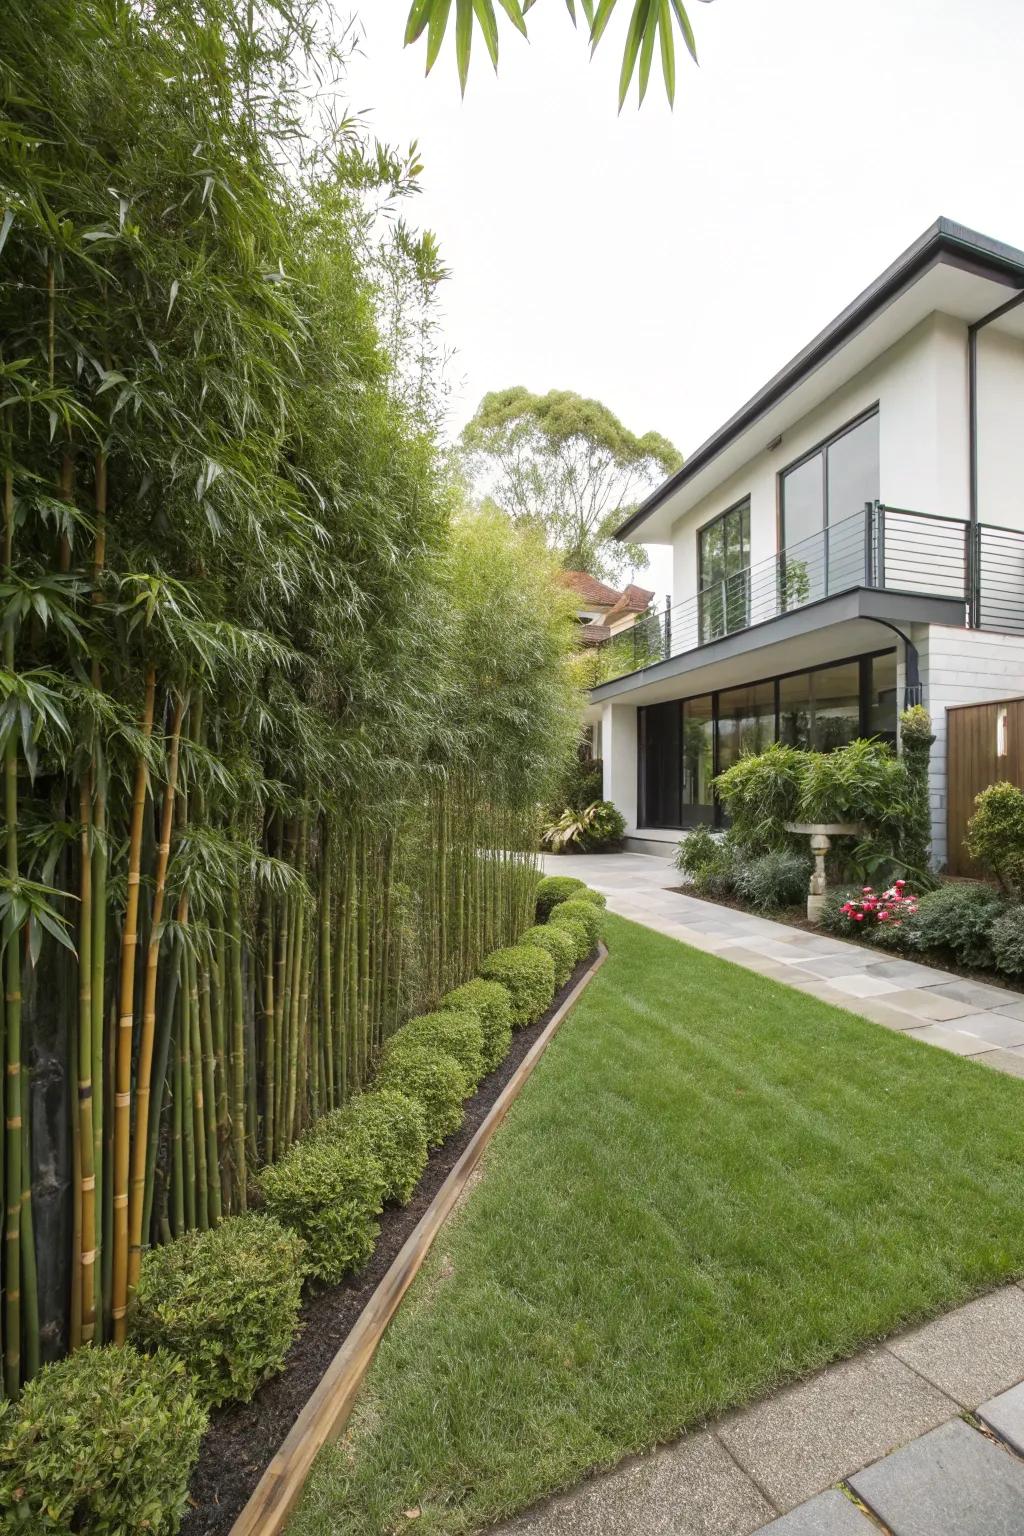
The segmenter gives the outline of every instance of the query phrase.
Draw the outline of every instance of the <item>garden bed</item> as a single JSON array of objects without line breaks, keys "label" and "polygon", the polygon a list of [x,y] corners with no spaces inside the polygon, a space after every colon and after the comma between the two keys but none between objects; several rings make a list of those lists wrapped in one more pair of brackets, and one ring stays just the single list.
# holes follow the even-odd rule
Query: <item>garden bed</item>
[{"label": "garden bed", "polygon": [[869,940],[859,938],[855,933],[837,934],[809,920],[802,907],[788,907],[762,912],[736,897],[712,897],[698,892],[693,886],[681,885],[668,888],[673,892],[716,906],[720,906],[842,942],[873,952],[880,960],[905,960],[941,970],[1015,994],[1019,992],[1024,978],[1016,978],[1001,972],[972,968],[959,963],[956,958],[944,952],[924,950],[907,953],[873,944]]},{"label": "garden bed", "polygon": [[337,1285],[311,1293],[301,1308],[302,1331],[290,1349],[284,1371],[266,1383],[250,1402],[230,1405],[214,1414],[190,1483],[191,1508],[182,1523],[182,1536],[220,1536],[229,1531],[278,1449],[402,1247],[475,1134],[508,1081],[565,1000],[593,964],[593,954],[579,964],[540,1020],[515,1032],[509,1052],[498,1068],[483,1080],[476,1094],[466,1102],[463,1126],[440,1147],[433,1150],[413,1199],[404,1207],[387,1207],[380,1220],[380,1234],[371,1258],[363,1268]]}]

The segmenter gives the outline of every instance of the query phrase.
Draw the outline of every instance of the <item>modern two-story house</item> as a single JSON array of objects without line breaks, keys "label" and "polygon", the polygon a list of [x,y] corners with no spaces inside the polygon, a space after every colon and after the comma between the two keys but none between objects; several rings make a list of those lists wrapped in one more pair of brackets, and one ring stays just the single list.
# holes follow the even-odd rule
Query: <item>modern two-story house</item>
[{"label": "modern two-story house", "polygon": [[641,621],[657,629],[637,658],[646,663],[593,689],[588,712],[604,763],[605,791],[627,818],[627,848],[666,852],[688,827],[722,824],[711,780],[743,752],[776,740],[827,751],[862,734],[898,740],[898,714],[906,703],[923,702],[932,714],[937,740],[932,759],[933,848],[940,864],[946,851],[945,714],[949,706],[1024,694],[1024,253],[941,218],[649,496],[617,533],[621,539],[673,545],[674,600],[665,613]]}]

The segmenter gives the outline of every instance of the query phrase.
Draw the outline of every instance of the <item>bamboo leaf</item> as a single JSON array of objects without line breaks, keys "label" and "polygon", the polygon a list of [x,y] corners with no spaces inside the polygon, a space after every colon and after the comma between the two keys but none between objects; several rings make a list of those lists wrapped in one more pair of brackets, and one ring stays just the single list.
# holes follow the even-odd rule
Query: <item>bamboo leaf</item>
[{"label": "bamboo leaf", "polygon": [[639,104],[642,105],[648,86],[658,25],[660,9],[659,0],[648,0],[648,4],[640,53],[639,82]]},{"label": "bamboo leaf", "polygon": [[404,40],[405,45],[409,45],[419,39],[430,19],[433,0],[413,0],[408,17]]},{"label": "bamboo leaf", "polygon": [[8,207],[5,211],[2,225],[0,225],[0,252],[1,254],[14,221],[14,210]]},{"label": "bamboo leaf", "polygon": [[426,65],[426,73],[430,73],[437,58],[443,41],[451,5],[451,0],[431,0],[428,35]]},{"label": "bamboo leaf", "polygon": [[684,38],[685,44],[695,64],[699,63],[694,35],[691,26],[685,7],[684,0],[671,0],[678,24]]},{"label": "bamboo leaf", "polygon": [[465,94],[470,60],[473,25],[473,0],[456,0],[456,51],[461,93]]},{"label": "bamboo leaf", "polygon": [[493,67],[497,72],[498,60],[498,37],[496,20],[491,0],[473,0],[473,7],[480,25]]},{"label": "bamboo leaf", "polygon": [[675,91],[675,56],[671,14],[668,0],[660,0],[659,17],[660,44],[663,75],[669,107],[674,107]]},{"label": "bamboo leaf", "polygon": [[526,37],[527,31],[524,14],[528,9],[534,0],[527,0],[527,3],[521,6],[518,0],[497,0],[502,8],[522,35]]},{"label": "bamboo leaf", "polygon": [[166,316],[168,320],[174,305],[179,289],[179,283],[178,279],[174,279],[170,285],[169,294],[169,301]]},{"label": "bamboo leaf", "polygon": [[648,0],[636,0],[627,35],[619,81],[619,111],[621,111],[636,64],[643,35],[644,20],[648,7]]}]

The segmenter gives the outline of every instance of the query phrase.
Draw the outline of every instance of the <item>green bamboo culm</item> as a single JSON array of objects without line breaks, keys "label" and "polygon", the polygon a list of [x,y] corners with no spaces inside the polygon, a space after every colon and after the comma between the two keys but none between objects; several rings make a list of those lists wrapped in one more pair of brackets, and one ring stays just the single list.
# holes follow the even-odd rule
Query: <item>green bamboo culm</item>
[{"label": "green bamboo culm", "polygon": [[[310,109],[311,83],[344,67],[311,7],[267,7],[250,19],[244,0],[163,0],[157,9],[98,0],[8,0],[3,19],[5,135],[0,136],[0,348],[3,527],[0,725],[4,813],[0,910],[3,950],[0,1320],[4,1395],[15,1398],[44,1355],[121,1339],[146,1248],[248,1208],[253,1180],[317,1119],[370,1081],[382,1043],[532,922],[537,804],[577,740],[580,696],[573,673],[571,608],[544,543],[495,512],[465,510],[441,443],[444,391],[436,296],[445,276],[437,242],[399,217],[419,164]],[[29,1135],[28,1069],[46,1044],[48,1082]],[[116,103],[96,133],[95,102]],[[54,1198],[32,1201],[45,1176]]]}]

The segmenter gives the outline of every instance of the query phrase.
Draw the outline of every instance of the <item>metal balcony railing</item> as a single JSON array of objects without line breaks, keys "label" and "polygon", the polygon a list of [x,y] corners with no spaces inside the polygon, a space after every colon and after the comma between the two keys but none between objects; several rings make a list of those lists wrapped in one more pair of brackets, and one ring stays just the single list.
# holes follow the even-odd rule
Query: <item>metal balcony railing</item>
[{"label": "metal balcony railing", "polygon": [[622,635],[609,652],[602,681],[650,666],[844,592],[864,588],[950,599],[963,605],[963,625],[1024,634],[1024,532],[875,503],[764,560],[708,585],[684,602],[644,616],[629,633],[631,645],[621,646]]}]

